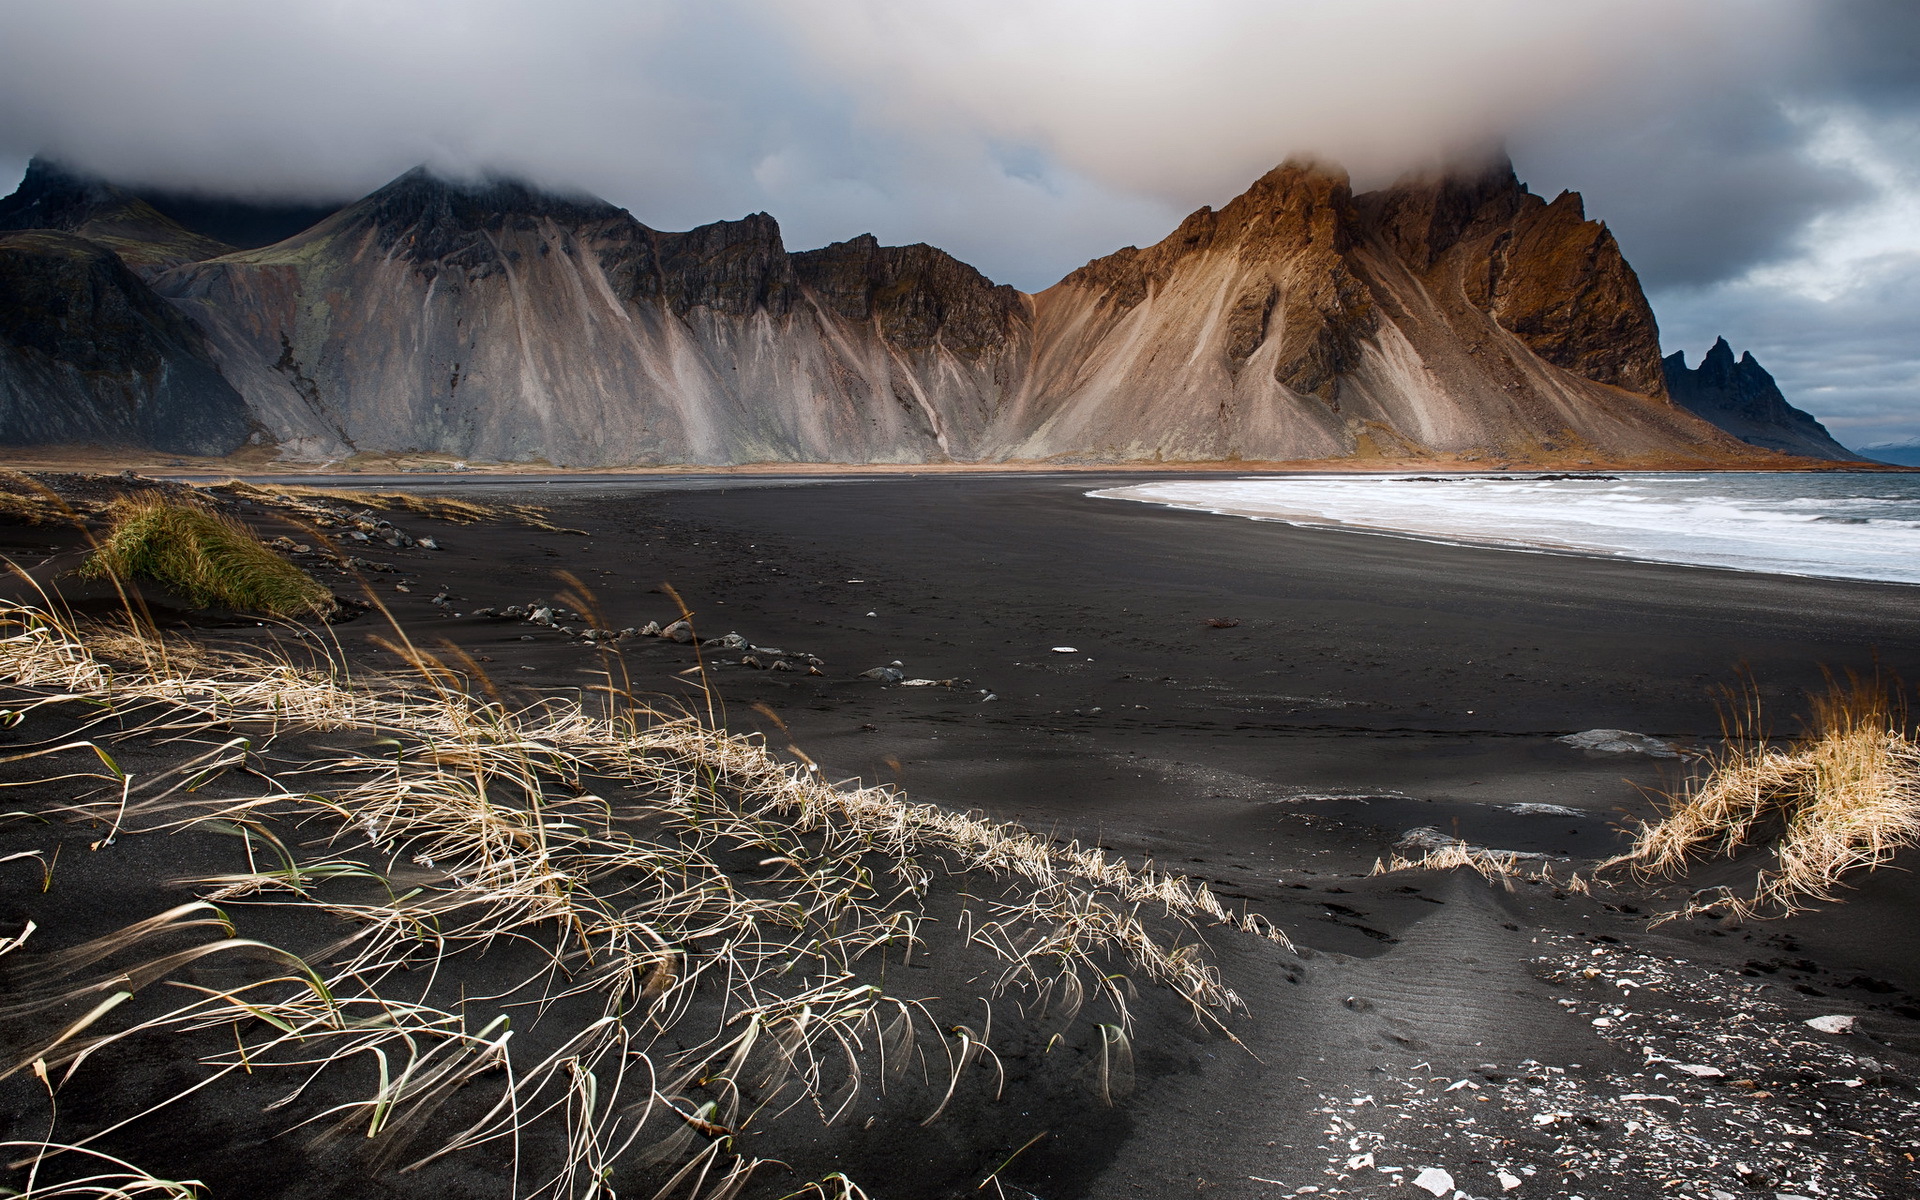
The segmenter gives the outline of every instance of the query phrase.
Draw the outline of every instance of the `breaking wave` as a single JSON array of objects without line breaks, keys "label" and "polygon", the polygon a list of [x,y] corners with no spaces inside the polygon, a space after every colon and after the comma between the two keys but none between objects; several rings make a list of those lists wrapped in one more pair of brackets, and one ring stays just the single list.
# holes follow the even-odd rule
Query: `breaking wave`
[{"label": "breaking wave", "polygon": [[1920,584],[1920,476],[1861,473],[1741,473],[1715,475],[1366,477],[1320,475],[1156,482],[1090,492],[1092,497],[1130,500],[1294,524],[1519,550],[1558,552],[1782,574]]}]

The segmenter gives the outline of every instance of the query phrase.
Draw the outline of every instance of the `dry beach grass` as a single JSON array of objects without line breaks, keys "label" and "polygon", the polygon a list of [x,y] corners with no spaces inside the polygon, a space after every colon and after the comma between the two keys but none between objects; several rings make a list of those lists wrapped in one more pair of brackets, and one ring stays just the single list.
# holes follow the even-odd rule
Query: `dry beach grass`
[{"label": "dry beach grass", "polygon": [[[359,1139],[373,1172],[417,1172],[444,1158],[510,1144],[519,1192],[531,1196],[608,1196],[638,1177],[664,1195],[731,1196],[763,1166],[741,1142],[754,1122],[836,1118],[917,1076],[929,1124],[998,1075],[993,1013],[1006,1000],[1058,1042],[1085,1048],[1089,1090],[1109,1104],[1126,1088],[1136,985],[1165,986],[1212,1024],[1241,1004],[1200,950],[1199,926],[1242,922],[1203,887],[973,816],[915,804],[889,789],[834,786],[756,741],[638,703],[609,676],[597,706],[555,697],[519,706],[474,698],[470,681],[418,650],[414,678],[355,677],[325,654],[305,662],[177,644],[135,627],[106,637],[45,609],[21,607],[0,614],[0,677],[12,726],[54,725],[54,738],[14,746],[10,823],[89,822],[102,849],[122,839],[212,831],[236,838],[246,867],[194,881],[197,898],[99,937],[38,954],[61,931],[30,927],[0,948],[14,960],[0,1022],[8,1031],[5,1075],[33,1075],[47,1090],[49,1133],[8,1149],[26,1196],[191,1195],[195,1186],[152,1176],[109,1155],[117,1130],[158,1119],[189,1122],[204,1093],[268,1076],[283,1081],[266,1107],[313,1144]],[[198,1078],[156,1103],[76,1136],[59,1128],[61,1098],[108,1058],[154,1042],[173,1043]],[[950,954],[957,944],[997,964],[971,1002],[940,1005],[890,984],[914,956]],[[336,928],[332,943],[303,955],[239,934],[236,906],[296,909]],[[929,899],[944,890],[977,893],[948,924],[930,915]],[[211,986],[188,968],[230,960],[254,967]],[[129,744],[164,752],[143,771],[121,766]],[[820,1194],[860,1195],[853,1181],[820,1181]],[[48,876],[58,869],[46,853],[25,852]],[[493,993],[475,994],[484,960]]]},{"label": "dry beach grass", "polygon": [[1701,854],[1730,856],[1768,842],[1776,864],[1761,869],[1749,895],[1724,893],[1693,903],[1687,913],[1722,904],[1740,918],[1789,914],[1834,898],[1845,875],[1886,865],[1902,849],[1920,844],[1920,754],[1896,691],[1881,679],[1856,677],[1831,681],[1827,693],[1814,697],[1805,735],[1783,745],[1766,738],[1758,698],[1751,689],[1728,696],[1725,747],[1708,771],[1670,799],[1665,816],[1642,827],[1631,850],[1604,866],[1628,866],[1650,873],[1676,874]]}]

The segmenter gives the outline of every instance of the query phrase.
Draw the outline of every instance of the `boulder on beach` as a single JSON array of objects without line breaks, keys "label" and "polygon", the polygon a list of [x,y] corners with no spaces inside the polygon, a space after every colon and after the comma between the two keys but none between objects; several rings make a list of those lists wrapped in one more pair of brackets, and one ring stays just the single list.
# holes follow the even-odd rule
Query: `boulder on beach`
[{"label": "boulder on beach", "polygon": [[1606,754],[1629,754],[1636,753],[1661,758],[1677,758],[1681,755],[1669,744],[1649,735],[1617,729],[1594,729],[1563,736],[1556,739],[1560,743],[1577,749]]}]

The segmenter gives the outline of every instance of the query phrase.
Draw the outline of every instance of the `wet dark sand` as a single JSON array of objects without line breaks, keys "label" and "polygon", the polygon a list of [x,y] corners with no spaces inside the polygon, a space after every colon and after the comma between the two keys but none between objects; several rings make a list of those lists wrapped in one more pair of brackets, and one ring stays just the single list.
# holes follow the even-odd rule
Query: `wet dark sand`
[{"label": "wet dark sand", "polygon": [[[1533,1164],[1520,1195],[1698,1195],[1759,1185],[1715,1159],[1677,1191],[1605,1167],[1605,1155],[1635,1140],[1620,1121],[1585,1128],[1598,1167],[1506,1105],[1461,1104],[1504,1148],[1455,1144],[1449,1118],[1387,1123],[1392,1151],[1349,1170],[1347,1149],[1373,1146],[1319,1110],[1380,1115],[1428,1078],[1522,1076],[1549,1066],[1600,1081],[1636,1078],[1643,1059],[1588,1019],[1617,992],[1553,979],[1550,956],[1639,953],[1701,972],[1722,991],[1705,1001],[1663,998],[1676,1028],[1708,1031],[1763,998],[1794,1020],[1830,1011],[1864,1014],[1852,1048],[1876,1055],[1909,1095],[1920,1031],[1920,892],[1904,871],[1877,872],[1851,901],[1801,918],[1734,929],[1709,919],[1648,929],[1646,917],[1738,872],[1715,865],[1686,882],[1576,894],[1538,883],[1501,891],[1468,874],[1366,874],[1408,827],[1431,826],[1487,846],[1562,856],[1560,878],[1624,846],[1623,823],[1654,812],[1646,791],[1674,784],[1681,762],[1585,753],[1553,740],[1571,731],[1619,727],[1705,747],[1719,731],[1713,692],[1748,671],[1784,725],[1825,670],[1881,670],[1920,679],[1915,589],[1434,545],[1084,498],[1108,480],[1081,475],[820,481],[730,479],[499,485],[465,480],[449,493],[543,503],[586,536],[398,519],[443,541],[442,553],[354,549],[403,572],[367,576],[416,640],[451,639],[510,687],[588,687],[613,669],[638,689],[701,707],[693,648],[650,638],[624,642],[619,656],[526,624],[446,615],[427,600],[443,588],[459,613],[556,597],[562,569],[588,583],[608,628],[672,620],[677,588],[704,638],[736,630],[753,642],[825,659],[822,676],[707,661],[728,725],[799,747],[833,777],[893,782],[927,800],[1098,843],[1190,873],[1274,920],[1302,950],[1298,957],[1236,934],[1214,937],[1212,949],[1250,1009],[1232,1025],[1243,1045],[1184,1026],[1142,1035],[1140,1090],[1108,1131],[1074,1146],[1045,1140],[1000,1178],[1010,1196],[1292,1195],[1300,1186],[1395,1192],[1380,1164],[1449,1166],[1469,1194],[1499,1194],[1491,1171]],[[1893,1154],[1862,1166],[1887,1196],[1913,1194],[1912,1162]],[[920,1194],[909,1180],[885,1180],[885,1149],[864,1149],[858,1162],[874,1195]],[[887,687],[858,673],[898,661],[909,677],[955,681],[951,687]],[[1845,1162],[1861,1145],[1823,1127],[1802,1150]],[[338,628],[348,646],[375,659],[373,617]],[[1580,816],[1513,815],[1498,805],[1561,804]]]},{"label": "wet dark sand", "polygon": [[[756,706],[777,712],[800,747],[837,777],[897,782],[917,796],[1179,862],[1247,864],[1216,873],[1247,889],[1270,892],[1274,870],[1352,871],[1413,825],[1431,825],[1483,844],[1591,859],[1619,847],[1618,821],[1652,812],[1641,789],[1673,783],[1678,762],[1573,751],[1553,739],[1588,728],[1629,728],[1687,745],[1710,745],[1720,729],[1714,691],[1750,673],[1790,734],[1799,697],[1828,671],[1873,670],[1920,678],[1918,590],[1437,545],[1083,498],[1100,480],[1048,478],[553,487],[536,495],[588,538],[510,530],[453,532],[444,555],[406,557],[423,565],[413,596],[387,596],[401,616],[493,654],[501,678],[567,685],[600,668],[594,651],[555,656],[553,634],[522,642],[523,626],[433,617],[419,593],[451,587],[460,609],[552,596],[554,568],[568,566],[592,586],[610,627],[669,621],[677,610],[656,585],[676,587],[704,637],[736,630],[755,642],[826,659],[825,677],[757,671],[721,660],[711,673],[731,724],[783,738]],[[649,640],[625,644],[636,688],[690,697],[688,648]],[[952,688],[886,688],[857,674],[897,660],[910,677],[957,681]],[[1494,805],[1555,803],[1591,813],[1585,821],[1509,815]],[[1337,949],[1367,953],[1367,940],[1340,939]]]}]

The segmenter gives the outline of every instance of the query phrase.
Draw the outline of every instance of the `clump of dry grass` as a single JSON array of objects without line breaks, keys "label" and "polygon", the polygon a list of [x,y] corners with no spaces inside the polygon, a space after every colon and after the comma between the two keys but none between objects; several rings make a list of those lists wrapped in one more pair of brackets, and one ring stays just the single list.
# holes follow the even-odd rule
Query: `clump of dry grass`
[{"label": "clump of dry grass", "polygon": [[1588,894],[1587,884],[1575,873],[1563,885],[1554,873],[1550,864],[1535,856],[1523,855],[1517,852],[1493,850],[1455,839],[1446,844],[1427,850],[1417,858],[1396,853],[1376,861],[1368,875],[1374,876],[1405,871],[1471,869],[1487,880],[1511,891],[1515,879],[1555,884],[1577,893]]},{"label": "clump of dry grass", "polygon": [[[1764,737],[1758,698],[1750,689],[1727,706],[1726,747],[1707,773],[1670,798],[1665,817],[1642,828],[1631,850],[1602,866],[1627,866],[1650,873],[1676,874],[1698,853],[1729,855],[1769,840],[1778,864],[1760,872],[1751,895],[1721,900],[1738,918],[1789,914],[1832,899],[1847,873],[1882,866],[1900,850],[1920,843],[1920,751],[1909,730],[1906,713],[1885,681],[1851,676],[1813,698],[1805,735],[1782,746]],[[1670,916],[1686,915],[1704,906],[1697,904]]]},{"label": "clump of dry grass", "polygon": [[1526,877],[1520,857],[1514,853],[1494,851],[1460,841],[1424,852],[1418,857],[1410,857],[1396,853],[1384,859],[1377,859],[1369,875],[1374,876],[1412,870],[1442,870],[1471,869],[1493,883],[1499,883],[1511,888],[1511,880],[1516,876]]},{"label": "clump of dry grass", "polygon": [[109,510],[112,525],[83,568],[83,574],[127,581],[144,578],[183,595],[197,607],[220,607],[281,617],[322,616],[334,606],[330,591],[299,568],[274,553],[238,521],[199,506],[146,495],[119,500]]},{"label": "clump of dry grass", "polygon": [[289,485],[267,488],[234,479],[208,487],[211,491],[295,513],[322,527],[352,522],[352,517],[341,510],[347,505],[378,511],[404,511],[457,524],[474,524],[487,521],[510,520],[545,532],[580,533],[554,524],[547,519],[547,510],[538,506],[506,503],[486,503],[397,492],[376,492],[348,489]]},{"label": "clump of dry grass", "polygon": [[[782,762],[762,742],[638,705],[609,684],[604,712],[553,699],[518,709],[474,699],[456,674],[420,653],[421,682],[349,678],[341,666],[95,641],[43,611],[0,613],[0,685],[22,722],[43,706],[83,701],[122,739],[161,730],[183,760],[136,779],[93,739],[73,738],[30,754],[94,751],[98,765],[60,775],[64,795],[91,773],[97,791],[38,815],[94,821],[115,838],[196,828],[231,833],[245,843],[249,869],[200,881],[201,899],[34,964],[0,1006],[0,1023],[43,1021],[46,1032],[14,1060],[60,1089],[89,1058],[135,1038],[219,1034],[229,1049],[203,1054],[207,1086],[232,1073],[288,1076],[290,1113],[321,1077],[348,1080],[349,1096],[303,1116],[318,1138],[370,1138],[381,1162],[406,1169],[557,1126],[564,1149],[521,1189],[529,1196],[611,1196],[613,1172],[647,1167],[668,1180],[660,1195],[727,1196],[761,1166],[738,1142],[747,1126],[804,1104],[829,1123],[914,1071],[930,1086],[928,1122],[999,1077],[990,1002],[1012,992],[1027,1016],[1098,1041],[1091,1090],[1110,1104],[1132,1080],[1130,975],[1169,987],[1213,1023],[1241,1003],[1200,951],[1198,926],[1223,924],[1280,936],[1227,910],[1205,887],[976,817],[911,803],[892,789],[831,786],[807,763]],[[955,873],[977,880],[942,946],[999,964],[981,980],[984,1022],[937,1020],[929,1002],[885,990],[885,963],[930,953],[928,896]],[[267,903],[325,914],[355,931],[309,961],[237,937],[222,905]],[[320,750],[290,765],[260,754],[308,732],[375,731],[384,741],[365,750]],[[204,957],[268,959],[264,978],[215,990],[173,976]],[[531,949],[530,972],[477,998],[455,982],[477,959]],[[163,980],[186,991],[185,1003],[114,1029],[121,1002]],[[215,939],[128,965],[124,957],[201,927]],[[123,1122],[40,1153],[84,1151]],[[145,1118],[192,1094],[192,1089],[126,1120]],[[265,782],[218,793],[222,778]],[[1079,1021],[1096,1001],[1107,1021]]]}]

